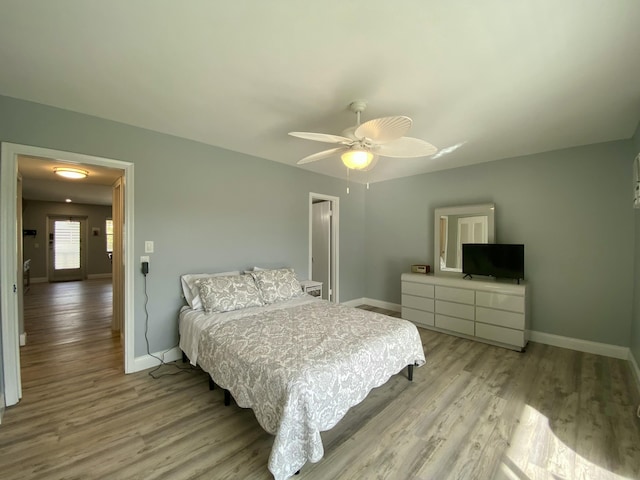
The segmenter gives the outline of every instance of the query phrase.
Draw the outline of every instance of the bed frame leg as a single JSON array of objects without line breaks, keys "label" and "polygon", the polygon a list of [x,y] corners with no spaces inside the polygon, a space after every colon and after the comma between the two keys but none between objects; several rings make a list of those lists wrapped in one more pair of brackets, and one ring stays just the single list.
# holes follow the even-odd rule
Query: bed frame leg
[{"label": "bed frame leg", "polygon": [[215,388],[215,384],[212,378],[210,376],[209,379],[209,390],[214,390]]},{"label": "bed frame leg", "polygon": [[231,402],[231,396],[229,390],[225,389],[224,390],[224,404],[225,406],[229,406]]},{"label": "bed frame leg", "polygon": [[409,381],[413,381],[413,371],[414,365],[410,364],[409,366],[408,364],[408,379]]}]

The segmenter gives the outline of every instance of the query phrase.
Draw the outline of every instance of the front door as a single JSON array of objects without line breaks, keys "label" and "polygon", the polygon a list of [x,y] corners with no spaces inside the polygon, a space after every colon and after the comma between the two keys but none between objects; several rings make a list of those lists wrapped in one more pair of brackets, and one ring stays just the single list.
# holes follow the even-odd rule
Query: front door
[{"label": "front door", "polygon": [[48,216],[48,223],[49,261],[49,268],[48,277],[51,282],[61,281],[84,280],[84,251],[83,247],[86,227],[86,218],[82,217],[66,217]]}]

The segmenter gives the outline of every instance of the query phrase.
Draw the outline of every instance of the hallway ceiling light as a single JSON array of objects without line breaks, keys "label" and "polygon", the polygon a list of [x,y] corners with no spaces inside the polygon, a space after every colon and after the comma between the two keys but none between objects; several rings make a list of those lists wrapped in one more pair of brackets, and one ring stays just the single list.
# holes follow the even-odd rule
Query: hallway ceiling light
[{"label": "hallway ceiling light", "polygon": [[88,172],[85,170],[75,168],[65,167],[54,167],[54,173],[63,177],[73,179],[83,179],[88,176]]}]

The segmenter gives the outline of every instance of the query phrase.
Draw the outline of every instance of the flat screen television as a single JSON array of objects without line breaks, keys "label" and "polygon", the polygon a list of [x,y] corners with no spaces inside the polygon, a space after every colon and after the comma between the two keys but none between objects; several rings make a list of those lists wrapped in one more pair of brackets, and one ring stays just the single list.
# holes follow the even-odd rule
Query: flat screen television
[{"label": "flat screen television", "polygon": [[496,278],[517,279],[517,280],[524,279],[524,245],[520,244],[490,244],[462,244],[462,272],[466,275],[472,276],[476,275],[491,276]]}]

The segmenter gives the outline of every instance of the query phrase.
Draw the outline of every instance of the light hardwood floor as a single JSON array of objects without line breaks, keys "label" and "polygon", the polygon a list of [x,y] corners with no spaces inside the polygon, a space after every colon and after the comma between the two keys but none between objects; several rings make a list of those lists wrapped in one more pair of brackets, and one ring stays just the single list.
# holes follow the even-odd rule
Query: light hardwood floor
[{"label": "light hardwood floor", "polygon": [[[397,374],[350,411],[334,429],[323,433],[325,456],[319,463],[306,465],[295,479],[572,479],[634,479],[640,477],[640,422],[634,414],[640,399],[627,362],[533,343],[523,354],[421,329],[428,364],[415,370],[413,383]],[[178,374],[154,379],[145,372],[124,376],[118,337],[110,333],[110,285],[103,280],[55,284],[34,284],[24,300],[28,346],[22,347],[23,400],[7,410],[0,431],[0,479],[272,479],[266,467],[273,438],[261,429],[251,411],[234,406],[224,408],[221,390],[209,391],[206,374],[196,369],[184,372],[167,365],[158,372]]]}]

